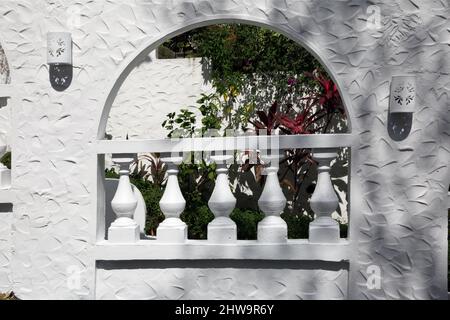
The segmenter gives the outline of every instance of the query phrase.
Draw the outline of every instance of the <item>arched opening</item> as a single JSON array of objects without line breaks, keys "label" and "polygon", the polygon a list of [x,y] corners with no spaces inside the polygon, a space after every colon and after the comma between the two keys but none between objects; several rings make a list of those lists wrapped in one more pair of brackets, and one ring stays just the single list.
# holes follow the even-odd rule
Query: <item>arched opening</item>
[{"label": "arched opening", "polygon": [[[191,24],[169,33],[155,40],[149,42],[139,53],[129,60],[120,72],[106,98],[98,134],[98,139],[104,139],[106,130],[107,121],[114,101],[122,85],[133,70],[146,59],[147,59],[151,52],[155,50],[160,45],[172,37],[180,35],[184,32],[192,30],[198,27],[203,27],[209,25],[228,22],[226,19],[211,19],[213,20]],[[267,24],[253,21],[242,21],[234,19],[230,22],[238,22],[256,26],[259,27],[267,27],[278,32],[299,44],[299,43],[303,45],[319,59],[323,67],[334,80],[333,73],[328,72],[330,69],[326,62],[321,61],[322,59],[318,58],[320,55],[313,49],[313,46],[309,46],[305,40],[303,43],[300,36],[291,33],[281,27],[268,26]],[[350,132],[350,124],[349,109],[345,107],[347,98],[345,94],[342,95],[342,92],[337,84],[339,92],[341,92],[341,98],[343,102],[344,111],[347,116],[347,128]],[[102,158],[99,161],[99,172],[103,173]],[[128,139],[128,134],[122,136],[123,139],[126,135]],[[100,175],[99,182],[103,179]],[[103,190],[102,186],[99,190]]]},{"label": "arched opening", "polygon": [[347,93],[343,90],[340,82],[336,77],[336,73],[328,61],[324,58],[325,54],[311,42],[300,34],[295,32],[291,29],[275,23],[271,24],[257,19],[249,20],[238,18],[233,15],[221,17],[204,18],[198,21],[195,20],[185,25],[174,27],[156,37],[152,38],[140,48],[138,49],[136,54],[127,59],[121,66],[118,72],[113,76],[110,84],[107,88],[102,107],[102,112],[96,137],[100,140],[105,139],[106,127],[112,105],[122,85],[130,73],[155,50],[162,44],[169,39],[177,36],[194,29],[210,25],[226,23],[239,23],[258,26],[271,29],[293,40],[310,52],[322,65],[325,70],[335,83],[344,103],[346,117],[348,120],[348,132],[351,132],[351,121],[352,117],[351,110],[351,102]]}]

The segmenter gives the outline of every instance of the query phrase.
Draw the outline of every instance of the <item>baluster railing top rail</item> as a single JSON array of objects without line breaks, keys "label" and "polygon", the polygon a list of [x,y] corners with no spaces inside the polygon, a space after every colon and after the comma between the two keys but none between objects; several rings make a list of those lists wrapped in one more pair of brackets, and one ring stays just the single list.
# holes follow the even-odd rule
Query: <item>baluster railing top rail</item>
[{"label": "baluster railing top rail", "polygon": [[351,134],[320,134],[315,135],[262,135],[222,137],[201,137],[169,139],[151,139],[129,140],[97,140],[96,147],[97,154],[119,153],[151,153],[203,151],[229,151],[250,149],[267,150],[277,148],[281,149],[304,148],[328,148],[347,147],[351,146],[353,138]]}]

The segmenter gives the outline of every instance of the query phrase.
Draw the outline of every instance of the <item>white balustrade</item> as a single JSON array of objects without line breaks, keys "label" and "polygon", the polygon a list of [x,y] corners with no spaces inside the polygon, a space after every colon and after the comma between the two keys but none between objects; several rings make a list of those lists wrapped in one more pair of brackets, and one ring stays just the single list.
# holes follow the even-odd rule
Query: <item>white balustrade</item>
[{"label": "white balustrade", "polygon": [[211,196],[208,202],[208,206],[215,216],[214,220],[209,223],[208,226],[207,235],[208,241],[215,243],[226,243],[235,242],[237,239],[237,227],[234,221],[229,218],[230,213],[232,212],[236,204],[236,200],[230,188],[229,183],[227,164],[226,162],[234,157],[230,155],[218,155],[214,156],[211,156],[211,160],[217,164],[217,177],[215,187]]},{"label": "white balustrade", "polygon": [[111,225],[108,230],[108,240],[115,243],[128,243],[137,242],[140,237],[138,224],[133,219],[135,210],[137,206],[137,200],[133,192],[129,177],[130,172],[129,168],[131,163],[133,162],[135,158],[134,154],[120,154],[118,155],[113,155],[113,162],[119,164],[120,168],[119,175],[120,173],[119,183],[114,197],[111,202],[111,206],[117,217],[115,221]]},{"label": "white balustrade", "polygon": [[265,169],[267,176],[265,185],[262,193],[258,201],[258,206],[266,215],[262,221],[258,223],[257,238],[259,242],[276,243],[282,243],[287,241],[287,224],[280,216],[286,204],[286,199],[283,193],[278,180],[279,161],[280,155],[265,155],[262,160],[267,163],[271,163]]},{"label": "white balustrade", "polygon": [[[330,169],[331,163],[337,156],[337,142],[332,141],[328,147],[321,147],[313,150],[313,157],[318,163],[318,176],[316,188],[310,200],[310,205],[315,214],[315,218],[309,227],[309,243],[328,243],[332,244],[340,242],[339,223],[330,216],[338,206],[339,202],[330,177]],[[287,237],[288,230],[286,222],[280,217],[286,205],[286,198],[280,185],[278,177],[280,154],[270,154],[260,156],[266,164],[265,172],[267,176],[263,191],[258,201],[259,208],[265,215],[264,219],[257,226],[257,239],[259,243],[288,244]],[[229,217],[236,205],[236,200],[230,187],[227,162],[232,159],[233,155],[214,155],[209,158],[217,164],[217,176],[216,183],[208,204],[215,217],[207,226],[207,239],[210,244],[236,243],[237,239],[237,226]],[[167,156],[160,159],[168,165],[168,177],[166,187],[160,202],[160,207],[166,219],[158,226],[156,233],[157,242],[178,244],[189,243],[187,225],[180,218],[181,213],[185,210],[186,202],[181,192],[178,180],[178,166],[183,160],[182,156]],[[117,218],[108,230],[108,240],[115,243],[128,242],[134,242],[139,240],[139,227],[134,219],[133,220],[137,202],[129,180],[129,165],[134,159],[133,154],[117,154],[112,160],[120,166],[120,178],[116,193],[111,203]],[[272,144],[259,141],[260,136],[252,136],[253,141],[262,142],[258,145],[260,150],[267,151]],[[188,147],[183,144],[172,146],[181,155],[183,149],[192,150],[194,146]],[[217,141],[222,141],[224,146],[223,150],[231,150],[232,146],[224,142],[233,140],[222,138]],[[155,140],[164,151],[169,145],[166,140]],[[211,150],[216,144],[216,140],[207,139],[212,145],[204,145],[206,151]],[[112,143],[111,147],[119,149],[120,144]],[[285,136],[279,136],[280,140],[286,145]],[[308,143],[314,142],[315,137],[308,137]],[[110,142],[103,142],[106,147]],[[241,141],[237,137],[234,142]],[[151,146],[146,144],[142,148]]]},{"label": "white balustrade", "polygon": [[181,157],[164,157],[160,159],[167,164],[168,168],[167,172],[168,176],[165,191],[159,203],[161,210],[165,216],[165,220],[161,223],[159,225],[157,229],[157,240],[162,242],[171,243],[184,243],[187,239],[187,226],[180,218],[180,214],[184,211],[186,203],[181,191],[177,177],[178,171],[178,165],[182,162],[183,158]]},{"label": "white balustrade", "polygon": [[309,241],[315,243],[334,243],[339,242],[340,235],[338,222],[331,217],[331,214],[335,211],[338,206],[339,202],[338,198],[332,184],[330,174],[330,167],[331,161],[337,157],[337,153],[335,149],[328,149],[317,149],[313,150],[313,157],[318,163],[318,177],[316,187],[310,201],[310,205],[316,216],[313,222],[310,223],[309,228]]}]

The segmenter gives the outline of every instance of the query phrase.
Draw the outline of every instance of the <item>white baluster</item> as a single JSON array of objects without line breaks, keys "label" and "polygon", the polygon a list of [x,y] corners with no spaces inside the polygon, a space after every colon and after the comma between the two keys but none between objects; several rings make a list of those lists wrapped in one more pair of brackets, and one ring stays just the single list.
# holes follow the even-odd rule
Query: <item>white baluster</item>
[{"label": "white baluster", "polygon": [[177,177],[178,171],[178,165],[182,162],[183,158],[181,157],[169,157],[165,158],[161,158],[161,160],[167,163],[168,167],[167,173],[168,177],[164,193],[159,203],[161,210],[165,214],[165,219],[157,228],[156,236],[158,241],[169,243],[184,243],[187,239],[187,225],[180,219],[180,215],[185,209],[186,202],[182,194]]},{"label": "white baluster", "polygon": [[137,206],[137,200],[132,189],[129,177],[130,172],[129,167],[135,158],[134,154],[122,154],[113,156],[113,162],[119,164],[120,168],[119,175],[120,173],[119,183],[114,197],[111,202],[111,206],[117,217],[115,221],[111,225],[108,230],[108,240],[117,243],[124,243],[137,242],[139,239],[139,226],[133,219],[134,213]]},{"label": "white baluster", "polygon": [[277,173],[279,169],[279,155],[267,155],[263,157],[263,162],[270,162],[270,164],[265,170],[267,174],[266,182],[262,193],[258,201],[259,208],[264,212],[266,216],[262,221],[258,223],[258,228],[257,237],[259,242],[282,243],[287,241],[287,224],[280,216],[286,204],[286,199],[280,186]]},{"label": "white baluster", "polygon": [[227,155],[217,155],[210,158],[217,164],[217,177],[214,190],[208,202],[208,206],[215,216],[214,220],[209,223],[207,235],[208,241],[215,243],[226,243],[235,242],[237,239],[237,227],[234,221],[233,221],[228,217],[235,207],[236,203],[236,199],[232,193],[229,184],[228,171],[226,162],[234,157],[233,156]]},{"label": "white baluster", "polygon": [[310,201],[310,205],[316,216],[313,222],[310,223],[309,228],[309,241],[316,243],[332,243],[339,242],[340,235],[338,222],[334,220],[331,216],[338,206],[338,198],[332,184],[330,174],[330,164],[332,160],[336,158],[337,154],[335,149],[318,149],[313,151],[313,158],[318,161],[318,177],[316,187]]}]

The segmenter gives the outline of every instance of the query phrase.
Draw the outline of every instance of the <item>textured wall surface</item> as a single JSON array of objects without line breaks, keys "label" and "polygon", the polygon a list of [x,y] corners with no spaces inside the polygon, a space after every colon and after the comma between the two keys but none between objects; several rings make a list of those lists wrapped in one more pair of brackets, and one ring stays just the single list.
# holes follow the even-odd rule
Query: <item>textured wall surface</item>
[{"label": "textured wall surface", "polygon": [[[10,272],[11,254],[11,248],[12,244],[11,240],[12,230],[12,213],[2,210],[5,205],[0,204],[0,292],[6,292],[10,290],[12,285]],[[0,98],[0,145],[8,144],[10,142],[9,135],[11,134],[10,127],[11,127],[10,114],[11,110],[6,98]],[[6,54],[0,43],[0,85],[10,83],[10,72],[9,65]]]},{"label": "textured wall surface", "polygon": [[129,138],[167,138],[167,131],[161,125],[169,112],[177,112],[181,109],[186,108],[199,115],[201,114],[195,106],[202,93],[211,93],[211,87],[203,76],[201,58],[185,59],[153,59],[153,61],[149,59],[138,65],[129,76],[121,88],[113,105],[108,122],[107,133],[112,135],[112,139],[124,139],[128,133]]},{"label": "textured wall surface", "polygon": [[[110,81],[138,49],[159,35],[208,19],[221,18],[255,21],[273,26],[310,46],[326,65],[340,87],[349,111],[355,141],[352,147],[350,239],[353,247],[349,270],[349,297],[361,299],[386,298],[446,298],[447,224],[446,196],[449,183],[450,127],[448,96],[450,88],[450,5],[448,0],[373,0],[380,10],[380,24],[372,23],[373,15],[366,12],[369,1],[341,0],[308,0],[182,1],[138,0],[127,3],[119,0],[103,1],[77,0],[65,1],[3,0],[0,6],[2,46],[7,50],[13,83],[20,86],[20,94],[12,100],[15,134],[13,144],[13,189],[17,194],[13,217],[13,236],[12,275],[14,290],[20,298],[95,298],[95,263],[92,252],[96,237],[96,158],[93,147]],[[388,97],[391,75],[413,74],[418,77],[419,103],[413,118],[411,133],[404,141],[394,141],[387,132]],[[63,92],[56,92],[50,86],[46,61],[46,31],[68,30],[72,32],[74,43],[74,75],[71,87]],[[370,290],[367,285],[367,266],[380,266],[382,279],[381,288]],[[66,284],[74,269],[81,278],[81,286],[74,289]],[[148,276],[126,271],[132,279]]]},{"label": "textured wall surface", "polygon": [[[10,108],[7,103],[6,99],[0,97],[0,142],[4,142],[9,143],[10,123],[11,123],[10,118]],[[9,65],[6,54],[0,42],[0,84],[6,84],[10,83],[10,70]]]},{"label": "textured wall surface", "polygon": [[11,259],[11,249],[12,243],[11,239],[12,227],[12,213],[4,212],[0,212],[0,292],[8,292],[11,290],[12,286],[10,267]]},{"label": "textured wall surface", "polygon": [[215,262],[207,261],[151,262],[146,264],[126,263],[120,262],[100,263],[97,270],[97,278],[96,299],[103,299],[194,299],[238,299],[242,300],[253,299],[326,299],[341,300],[347,298],[348,265],[344,263],[318,263],[277,261],[273,262],[267,261],[227,261],[220,260]]}]

